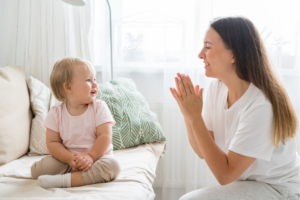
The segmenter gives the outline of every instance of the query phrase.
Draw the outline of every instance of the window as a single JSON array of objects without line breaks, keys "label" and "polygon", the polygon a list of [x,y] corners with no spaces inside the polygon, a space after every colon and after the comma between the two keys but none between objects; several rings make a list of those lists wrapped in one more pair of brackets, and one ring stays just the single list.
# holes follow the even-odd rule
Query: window
[{"label": "window", "polygon": [[[185,67],[196,68],[203,65],[197,56],[203,45],[203,39],[211,19],[221,16],[240,15],[247,17],[256,25],[265,43],[265,45],[273,63],[277,69],[282,71],[286,74],[295,74],[295,70],[299,74],[300,66],[300,62],[296,55],[300,50],[299,38],[296,28],[300,20],[299,13],[297,16],[297,0],[291,0],[286,1],[280,0],[273,1],[269,0],[263,1],[259,0],[249,1],[230,0],[226,1],[218,0],[211,1],[191,0],[187,1],[179,0],[116,0],[110,1],[112,10],[113,45],[114,69],[127,71],[153,68],[157,69]],[[103,11],[107,8],[106,2],[96,1],[95,22],[95,29],[97,33],[95,37],[95,60],[96,65],[110,65],[109,59],[109,38],[108,13]]]}]

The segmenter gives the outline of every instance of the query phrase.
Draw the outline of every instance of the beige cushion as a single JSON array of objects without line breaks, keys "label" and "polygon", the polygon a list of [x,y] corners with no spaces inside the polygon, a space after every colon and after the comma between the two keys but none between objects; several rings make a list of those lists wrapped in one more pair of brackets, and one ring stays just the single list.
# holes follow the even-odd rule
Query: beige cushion
[{"label": "beige cushion", "polygon": [[29,87],[30,97],[31,106],[34,116],[33,120],[32,118],[32,123],[30,139],[30,143],[29,147],[30,151],[28,155],[42,155],[49,154],[46,145],[46,129],[42,125],[46,117],[49,110],[52,106],[62,103],[55,99],[55,98],[52,94],[51,90],[44,84],[40,81],[32,77],[27,80],[28,89]]},{"label": "beige cushion", "polygon": [[30,109],[30,104],[28,90],[27,88],[25,74],[23,68],[19,66],[8,66],[6,67],[0,68],[0,165],[7,163],[27,153],[28,149],[29,141],[30,128],[32,116],[32,113]]}]

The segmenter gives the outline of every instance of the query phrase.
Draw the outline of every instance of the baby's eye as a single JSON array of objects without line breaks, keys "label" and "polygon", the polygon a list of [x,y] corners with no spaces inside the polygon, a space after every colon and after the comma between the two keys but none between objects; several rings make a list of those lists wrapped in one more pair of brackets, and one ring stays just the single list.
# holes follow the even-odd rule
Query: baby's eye
[{"label": "baby's eye", "polygon": [[88,82],[90,82],[90,79],[85,80]]}]

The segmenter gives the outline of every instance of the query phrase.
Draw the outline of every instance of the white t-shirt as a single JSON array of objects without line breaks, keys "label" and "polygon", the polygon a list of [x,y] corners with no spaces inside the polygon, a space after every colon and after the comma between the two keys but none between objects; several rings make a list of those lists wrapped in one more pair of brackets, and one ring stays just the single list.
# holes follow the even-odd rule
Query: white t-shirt
[{"label": "white t-shirt", "polygon": [[294,138],[288,140],[284,146],[281,142],[276,149],[273,143],[273,117],[272,106],[261,90],[251,83],[249,87],[242,97],[236,101],[228,110],[227,100],[228,90],[225,84],[219,80],[213,80],[209,87],[204,108],[204,120],[208,130],[213,131],[216,144],[226,153],[230,150],[239,154],[250,157],[256,158],[255,162],[236,180],[253,180],[288,187],[294,194],[300,194],[300,157],[298,156],[297,149],[296,139]]}]

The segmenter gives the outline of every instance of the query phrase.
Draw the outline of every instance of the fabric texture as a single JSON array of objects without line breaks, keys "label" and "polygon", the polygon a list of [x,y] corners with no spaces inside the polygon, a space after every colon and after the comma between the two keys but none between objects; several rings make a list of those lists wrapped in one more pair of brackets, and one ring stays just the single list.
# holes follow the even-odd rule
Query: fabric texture
[{"label": "fabric texture", "polygon": [[24,156],[0,167],[0,199],[10,199],[10,198],[31,200],[33,198],[40,199],[49,198],[50,193],[52,199],[70,199],[78,200],[87,199],[110,200],[122,200],[126,199],[135,200],[153,200],[155,196],[152,186],[155,176],[156,169],[159,158],[163,156],[165,151],[165,142],[155,142],[121,150],[114,151],[114,155],[119,162],[122,169],[119,175],[115,180],[108,183],[101,183],[82,187],[68,188],[54,188],[50,190],[46,190],[38,186],[37,181],[31,178],[31,167],[35,162],[40,160],[46,156],[31,156],[33,157]]},{"label": "fabric texture", "polygon": [[30,127],[31,123],[32,115],[30,108],[29,96],[28,91],[26,84],[25,74],[23,68],[19,66],[8,66],[6,67],[0,68],[0,165],[7,163],[27,153],[28,149],[29,141]]},{"label": "fabric texture", "polygon": [[116,122],[115,126],[113,128],[113,142],[114,150],[122,149],[130,147],[139,145],[144,143],[156,141],[166,141],[166,139],[161,126],[158,121],[157,117],[155,113],[150,111],[149,105],[141,93],[137,91],[135,83],[130,79],[118,78],[106,83],[98,84],[99,89],[98,94],[96,98],[105,101],[109,108]]},{"label": "fabric texture", "polygon": [[[86,185],[108,182],[114,180],[119,174],[121,170],[121,167],[117,159],[112,155],[105,155],[100,158],[93,164],[89,170],[82,172],[82,176]],[[39,161],[34,163],[31,168],[31,175],[33,179],[38,179],[39,176],[46,175],[53,175],[70,173],[75,171],[66,163],[63,163],[52,156],[48,155]]]},{"label": "fabric texture", "polygon": [[28,78],[27,83],[30,95],[31,108],[35,117],[32,120],[31,133],[30,138],[29,151],[28,155],[40,155],[49,154],[46,145],[46,130],[42,125],[46,117],[49,110],[52,106],[61,104],[52,94],[51,90],[44,84],[40,81],[32,77]]},{"label": "fabric texture", "polygon": [[300,189],[300,158],[297,152],[296,138],[290,138],[284,146],[281,142],[277,149],[273,143],[273,116],[271,104],[260,89],[255,86],[251,83],[246,92],[228,109],[227,102],[228,89],[223,82],[219,80],[215,80],[210,85],[206,101],[204,119],[210,130],[214,132],[215,142],[224,152],[232,151],[245,156],[256,158],[254,162],[237,180],[252,180],[264,182],[271,184],[282,185],[288,186],[291,191],[300,195],[299,187]]},{"label": "fabric texture", "polygon": [[276,200],[299,200],[300,196],[295,194],[291,193],[288,188],[271,185],[263,182],[249,181],[237,181],[239,182],[234,182],[224,186],[216,186],[208,187],[193,191],[182,196],[179,200],[221,200],[219,199],[226,200]]},{"label": "fabric texture", "polygon": [[[114,126],[115,122],[105,102],[97,99],[89,104],[87,110],[82,114],[78,116],[74,116],[70,115],[66,107],[66,103],[63,103],[57,106],[53,106],[50,110],[43,124],[43,126],[56,132],[59,134],[62,140],[62,143],[67,150],[71,152],[82,153],[88,153],[93,147],[97,138],[96,128],[100,125],[109,122]],[[105,154],[107,155],[112,154],[113,147],[111,143]]]}]

